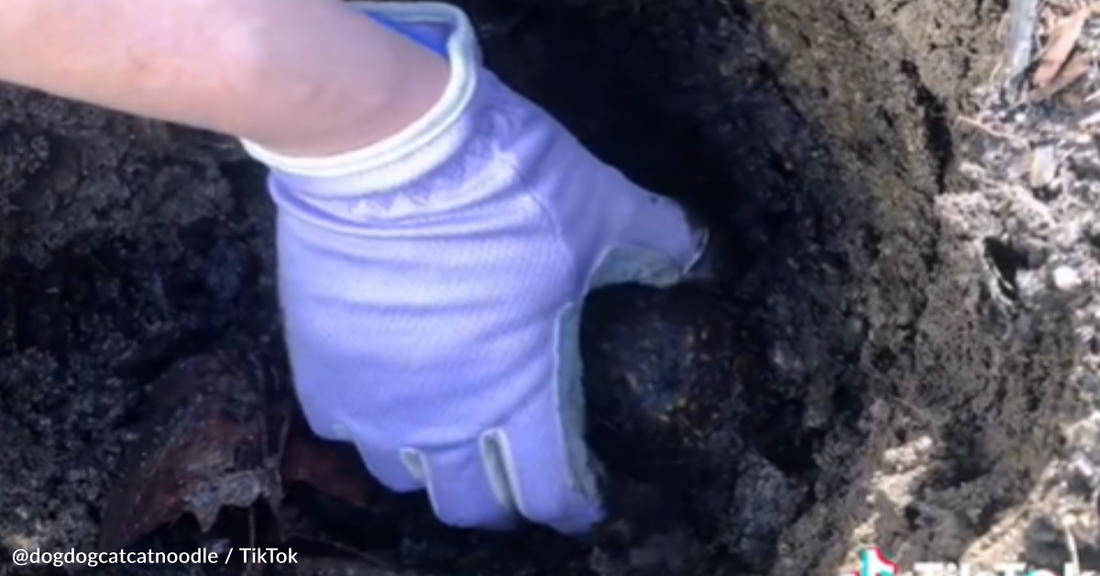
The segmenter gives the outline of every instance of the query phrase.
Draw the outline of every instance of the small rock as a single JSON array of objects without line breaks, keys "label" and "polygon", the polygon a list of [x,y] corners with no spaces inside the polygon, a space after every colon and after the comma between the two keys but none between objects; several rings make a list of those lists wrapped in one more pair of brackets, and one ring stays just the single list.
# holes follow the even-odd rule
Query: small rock
[{"label": "small rock", "polygon": [[1033,151],[1029,159],[1028,174],[1029,183],[1032,189],[1040,189],[1047,188],[1055,179],[1057,175],[1058,165],[1054,146],[1043,146]]},{"label": "small rock", "polygon": [[1082,283],[1081,277],[1077,271],[1068,266],[1060,266],[1055,268],[1052,274],[1053,285],[1060,290],[1069,291],[1080,287]]}]

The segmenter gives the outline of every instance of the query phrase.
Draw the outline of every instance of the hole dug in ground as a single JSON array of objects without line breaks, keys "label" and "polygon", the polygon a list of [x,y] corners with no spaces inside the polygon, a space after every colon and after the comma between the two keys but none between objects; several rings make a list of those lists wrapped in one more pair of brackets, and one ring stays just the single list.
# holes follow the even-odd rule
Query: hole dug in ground
[{"label": "hole dug in ground", "polygon": [[[297,484],[287,491],[283,534],[273,534],[269,511],[224,511],[207,537],[185,513],[140,545],[185,549],[281,539],[310,554],[344,559],[276,569],[311,574],[833,574],[849,568],[859,545],[878,545],[901,563],[1032,553],[1055,557],[1065,549],[1026,545],[1048,513],[1036,495],[1063,442],[1058,422],[1077,414],[1067,383],[1074,381],[1077,350],[1065,300],[1031,292],[1007,306],[985,246],[1016,246],[983,192],[972,191],[953,169],[970,144],[950,121],[999,56],[994,38],[1002,7],[998,2],[846,0],[824,4],[790,0],[641,2],[463,2],[478,23],[489,65],[511,84],[549,109],[599,155],[648,187],[684,199],[723,233],[721,281],[662,292],[622,286],[593,295],[586,313],[585,346],[594,446],[617,472],[612,504],[618,516],[590,543],[575,543],[535,530],[505,536],[446,531],[431,521],[422,499],[371,494],[365,510]],[[237,342],[227,361],[248,376],[246,357],[276,348],[270,206],[262,190],[261,172],[223,139],[110,114],[7,88],[0,95],[0,215],[0,434],[11,447],[0,460],[0,547],[52,550],[93,549],[105,522],[104,507],[153,404],[149,384],[186,357],[209,352],[210,342]],[[268,472],[262,457],[234,452],[232,465]],[[53,574],[64,569],[4,566],[0,574]],[[149,566],[100,566],[100,574],[149,573]],[[248,422],[270,424],[267,413],[246,410]],[[156,566],[156,571],[191,574],[194,567]],[[246,486],[270,487],[259,473]]]}]

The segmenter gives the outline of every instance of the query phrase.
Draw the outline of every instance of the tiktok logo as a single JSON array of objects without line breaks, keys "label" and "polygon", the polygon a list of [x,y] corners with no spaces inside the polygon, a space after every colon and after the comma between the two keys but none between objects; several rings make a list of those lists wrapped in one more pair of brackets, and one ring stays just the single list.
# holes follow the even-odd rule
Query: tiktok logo
[{"label": "tiktok logo", "polygon": [[868,548],[860,551],[859,555],[860,559],[860,567],[859,571],[845,576],[897,576],[899,572],[898,566],[887,558],[878,548]]}]

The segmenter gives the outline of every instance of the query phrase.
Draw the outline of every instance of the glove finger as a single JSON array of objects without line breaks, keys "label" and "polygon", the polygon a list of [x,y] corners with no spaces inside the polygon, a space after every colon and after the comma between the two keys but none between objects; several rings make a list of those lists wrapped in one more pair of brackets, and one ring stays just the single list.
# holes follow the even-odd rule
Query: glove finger
[{"label": "glove finger", "polygon": [[591,457],[583,439],[584,423],[584,404],[579,333],[581,304],[565,307],[558,319],[557,341],[553,345],[558,360],[555,377],[557,385],[542,388],[537,395],[514,412],[505,427],[487,432],[482,439],[483,459],[496,464],[487,468],[500,470],[519,512],[528,519],[567,534],[582,534],[603,517],[597,486],[597,464]]},{"label": "glove finger", "polygon": [[[594,479],[583,478],[590,470],[576,470],[566,446],[566,441],[550,401],[526,414],[520,414],[506,429],[489,432],[483,441],[502,463],[519,513],[529,520],[569,535],[583,534],[602,518],[602,510],[594,490]],[[577,450],[586,451],[583,446],[575,446]]]},{"label": "glove finger", "polygon": [[517,519],[512,501],[505,485],[499,483],[503,478],[491,475],[475,445],[456,449],[429,453],[411,449],[402,450],[401,457],[406,466],[417,476],[421,477],[426,486],[431,504],[437,518],[449,525],[465,528],[479,528],[503,530],[513,528]]}]

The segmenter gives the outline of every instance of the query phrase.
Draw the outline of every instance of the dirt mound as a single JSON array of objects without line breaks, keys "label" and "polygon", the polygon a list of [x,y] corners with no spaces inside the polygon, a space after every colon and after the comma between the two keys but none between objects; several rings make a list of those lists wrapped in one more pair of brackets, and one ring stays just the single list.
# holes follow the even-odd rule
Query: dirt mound
[{"label": "dirt mound", "polygon": [[[709,464],[696,482],[665,468],[664,484],[689,483],[692,488],[673,520],[628,521],[618,545],[585,546],[538,533],[498,539],[426,528],[386,531],[380,546],[418,573],[702,573],[832,574],[851,569],[859,546],[876,545],[899,561],[1010,560],[1020,555],[1050,566],[1067,558],[1061,509],[1050,502],[1050,487],[1071,477],[1058,473],[1079,453],[1066,449],[1064,425],[1088,415],[1079,390],[1093,383],[1093,235],[1058,233],[1094,222],[1084,205],[1054,217],[999,187],[976,187],[956,170],[970,151],[969,129],[952,122],[1002,56],[996,37],[1003,6],[991,0],[838,0],[688,0],[653,2],[474,0],[463,4],[479,24],[489,65],[514,87],[546,106],[599,155],[641,183],[697,205],[728,236],[729,252],[713,291],[729,311],[726,379],[738,385],[739,416],[728,424],[728,454],[709,444]],[[274,324],[272,208],[262,189],[262,171],[222,138],[123,117],[6,88],[0,95],[0,433],[8,444],[0,459],[0,548],[89,549],[95,544],[106,494],[147,404],[145,387],[172,364],[230,332],[268,336]],[[588,336],[589,343],[614,333],[625,340],[658,324],[621,314],[614,329]],[[1075,283],[1047,281],[1063,254],[1076,254],[1083,271]],[[675,308],[660,296],[616,287],[617,298]],[[3,566],[0,574],[53,573],[61,568]],[[344,574],[381,573],[384,569],[352,563]],[[1090,540],[1077,537],[1082,562],[1091,558]],[[1089,444],[1088,426],[1077,426],[1070,436]],[[106,574],[135,568],[101,567]]]}]

